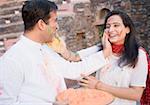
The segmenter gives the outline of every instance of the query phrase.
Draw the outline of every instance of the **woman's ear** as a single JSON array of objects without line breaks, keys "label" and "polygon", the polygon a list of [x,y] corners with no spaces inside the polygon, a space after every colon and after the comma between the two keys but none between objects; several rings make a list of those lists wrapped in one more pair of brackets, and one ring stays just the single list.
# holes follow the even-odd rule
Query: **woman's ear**
[{"label": "woman's ear", "polygon": [[39,29],[41,30],[45,30],[46,24],[41,18],[40,20],[38,20],[37,24]]},{"label": "woman's ear", "polygon": [[126,27],[126,34],[129,34],[130,32],[130,28],[128,27]]}]

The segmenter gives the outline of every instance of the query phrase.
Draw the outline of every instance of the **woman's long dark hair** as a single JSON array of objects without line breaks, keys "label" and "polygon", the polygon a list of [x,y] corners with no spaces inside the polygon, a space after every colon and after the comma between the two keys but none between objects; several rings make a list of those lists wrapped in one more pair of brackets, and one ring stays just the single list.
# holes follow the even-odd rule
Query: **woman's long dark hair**
[{"label": "woman's long dark hair", "polygon": [[128,34],[126,34],[124,45],[124,50],[121,57],[120,58],[118,63],[120,67],[122,67],[128,65],[129,67],[133,67],[134,68],[137,62],[138,58],[138,54],[139,44],[136,37],[134,36],[137,35],[134,25],[132,21],[129,16],[125,13],[121,11],[114,11],[116,10],[109,12],[107,16],[106,17],[104,25],[104,30],[106,27],[106,23],[109,17],[114,16],[112,15],[117,15],[121,17],[122,20],[124,25],[126,26],[124,27],[129,27],[130,31]]}]

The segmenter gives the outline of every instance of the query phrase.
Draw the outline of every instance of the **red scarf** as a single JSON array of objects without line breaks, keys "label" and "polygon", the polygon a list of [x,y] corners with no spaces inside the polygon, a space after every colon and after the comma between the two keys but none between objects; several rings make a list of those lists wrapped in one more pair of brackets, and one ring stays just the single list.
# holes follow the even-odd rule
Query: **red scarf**
[{"label": "red scarf", "polygon": [[124,49],[124,45],[123,44],[119,45],[116,45],[112,44],[112,52],[117,54],[121,54],[122,53]]}]

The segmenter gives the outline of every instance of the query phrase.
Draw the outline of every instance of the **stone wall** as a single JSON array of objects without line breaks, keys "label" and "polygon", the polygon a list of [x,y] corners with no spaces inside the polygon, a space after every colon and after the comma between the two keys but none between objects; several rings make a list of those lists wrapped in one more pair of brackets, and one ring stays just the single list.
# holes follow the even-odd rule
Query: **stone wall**
[{"label": "stone wall", "polygon": [[60,30],[59,28],[60,36],[61,34],[64,38],[69,48],[74,51],[81,50],[79,49],[85,48],[91,46],[99,41],[98,33],[97,35],[95,29],[96,31],[96,27],[93,24],[94,21],[92,12],[91,11],[91,6],[90,2],[83,2],[85,3],[79,2],[81,3],[77,3],[73,4],[73,12],[76,14],[73,16],[69,16],[61,17],[60,15],[59,20],[59,24]]},{"label": "stone wall", "polygon": [[141,40],[143,43],[146,49],[149,50],[149,54],[150,52],[150,11],[149,13],[150,9],[150,1],[148,0],[132,0],[131,3],[132,7],[131,16],[132,14],[132,19],[133,19],[137,29],[138,33],[140,36]]},{"label": "stone wall", "polygon": [[[104,9],[112,10],[114,9],[118,10],[122,10],[126,12],[130,16],[134,23],[138,33],[137,35],[140,39],[140,40],[146,49],[150,51],[150,13],[148,12],[150,9],[150,1],[148,0],[91,0],[90,3],[86,4],[87,3],[78,3],[74,5],[74,7],[79,9],[81,13],[75,12],[75,18],[72,20],[76,22],[71,24],[70,26],[72,30],[71,35],[68,34],[67,39],[66,41],[71,49],[72,50],[76,50],[90,46],[100,41],[98,33],[98,30],[97,25],[98,27],[101,23],[102,22],[97,20],[103,20],[97,15],[101,15],[97,13],[99,12],[100,13]],[[79,41],[74,41],[77,40]]]}]

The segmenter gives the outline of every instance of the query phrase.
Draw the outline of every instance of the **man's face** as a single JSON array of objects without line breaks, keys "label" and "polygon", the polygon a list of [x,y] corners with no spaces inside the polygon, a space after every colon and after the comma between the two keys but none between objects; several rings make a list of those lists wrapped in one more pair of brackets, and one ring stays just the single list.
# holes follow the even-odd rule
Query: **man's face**
[{"label": "man's face", "polygon": [[46,24],[45,33],[45,41],[48,42],[53,41],[51,40],[55,37],[57,28],[58,27],[57,20],[57,13],[55,11],[50,13],[50,17],[48,21],[48,24]]}]

